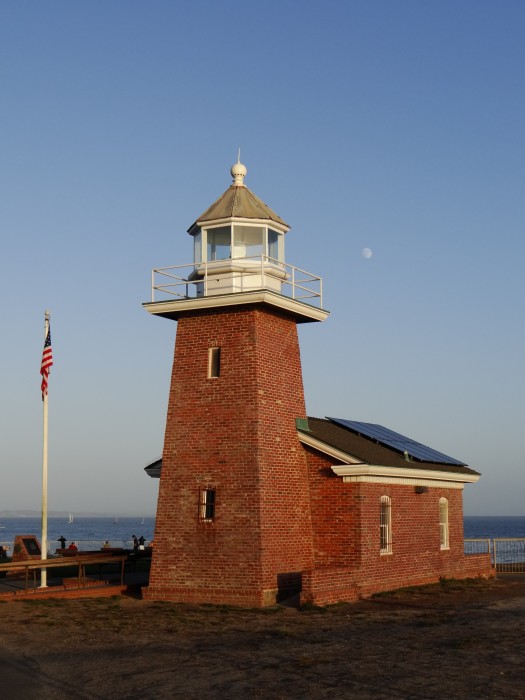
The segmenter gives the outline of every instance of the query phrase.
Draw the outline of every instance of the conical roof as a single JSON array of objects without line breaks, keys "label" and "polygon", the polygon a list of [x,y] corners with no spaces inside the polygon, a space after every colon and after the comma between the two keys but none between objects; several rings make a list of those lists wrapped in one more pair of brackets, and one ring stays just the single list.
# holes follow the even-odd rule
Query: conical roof
[{"label": "conical roof", "polygon": [[231,171],[235,181],[192,225],[187,231],[191,234],[196,226],[201,226],[204,222],[235,218],[244,219],[255,219],[272,221],[287,229],[291,228],[277,214],[244,185],[243,179],[247,169],[238,162]]}]

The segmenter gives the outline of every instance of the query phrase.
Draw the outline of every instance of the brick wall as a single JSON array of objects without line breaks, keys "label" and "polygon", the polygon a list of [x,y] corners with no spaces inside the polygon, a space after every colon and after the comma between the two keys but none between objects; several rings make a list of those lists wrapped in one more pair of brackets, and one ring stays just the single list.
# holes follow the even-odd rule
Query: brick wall
[{"label": "brick wall", "polygon": [[[312,568],[312,541],[305,453],[296,437],[295,418],[306,416],[296,321],[275,311],[255,306],[192,312],[179,319],[171,382],[156,522],[155,543],[149,587],[144,596],[153,599],[261,605],[275,601],[278,580],[286,574]],[[199,493],[203,487],[216,490],[216,516],[213,522],[199,521]],[[208,379],[208,348],[221,347],[220,377]]]},{"label": "brick wall", "polygon": [[[441,577],[458,578],[492,574],[489,555],[465,556],[463,552],[463,521],[462,490],[430,487],[426,493],[416,494],[413,485],[401,485],[362,483],[346,483],[331,472],[330,466],[335,462],[307,447],[314,540],[314,566],[303,574],[303,600],[319,604],[333,603],[342,600],[353,600],[376,592],[437,581]],[[380,554],[380,499],[383,495],[390,497],[392,522],[392,554]],[[439,501],[441,497],[447,498],[449,505],[449,550],[440,550]]]},{"label": "brick wall", "polygon": [[[441,577],[457,578],[492,574],[488,555],[463,556],[462,490],[430,487],[427,493],[415,494],[414,485],[346,483],[330,469],[335,462],[298,442],[294,419],[306,416],[296,322],[280,312],[258,306],[195,311],[179,318],[170,390],[150,584],[143,596],[150,599],[259,606],[274,603],[279,590],[302,580],[302,600],[322,604],[354,599],[384,590],[436,581]],[[391,555],[379,554],[380,497],[391,497],[393,545]],[[199,518],[199,497],[203,488],[216,491],[216,511],[214,520],[206,523]],[[440,550],[439,498],[448,498],[450,549]],[[221,347],[219,378],[208,378],[209,348]]]}]

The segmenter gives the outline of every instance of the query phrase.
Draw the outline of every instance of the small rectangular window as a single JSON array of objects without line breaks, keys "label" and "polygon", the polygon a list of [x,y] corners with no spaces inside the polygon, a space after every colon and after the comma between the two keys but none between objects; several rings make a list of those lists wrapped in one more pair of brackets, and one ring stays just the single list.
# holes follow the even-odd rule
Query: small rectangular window
[{"label": "small rectangular window", "polygon": [[220,357],[221,351],[220,347],[214,347],[209,349],[208,378],[218,378],[220,375]]},{"label": "small rectangular window", "polygon": [[203,489],[200,493],[200,497],[199,516],[202,521],[213,521],[215,517],[215,508],[216,498],[215,500],[216,493],[214,489]]}]

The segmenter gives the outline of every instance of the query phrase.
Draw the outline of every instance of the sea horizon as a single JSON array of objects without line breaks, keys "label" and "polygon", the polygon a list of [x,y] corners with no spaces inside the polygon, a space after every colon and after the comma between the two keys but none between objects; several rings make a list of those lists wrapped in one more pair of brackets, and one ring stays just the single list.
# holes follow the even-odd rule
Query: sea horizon
[{"label": "sea horizon", "polygon": [[[108,540],[112,546],[128,548],[132,546],[132,536],[143,537],[148,543],[153,539],[155,527],[155,517],[144,515],[75,515],[64,512],[57,515],[50,515],[47,520],[47,538],[50,553],[59,547],[58,541],[62,536],[69,542],[81,542],[81,549],[98,549]],[[525,516],[470,516],[464,516],[464,539],[525,538]],[[41,536],[41,516],[18,515],[7,517],[0,514],[0,545],[12,547],[16,535],[35,535],[40,542]]]}]

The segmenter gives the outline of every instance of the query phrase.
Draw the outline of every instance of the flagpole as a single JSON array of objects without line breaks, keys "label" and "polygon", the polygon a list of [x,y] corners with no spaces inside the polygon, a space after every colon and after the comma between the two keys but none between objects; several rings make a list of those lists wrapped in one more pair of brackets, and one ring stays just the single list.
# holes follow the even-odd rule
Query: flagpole
[{"label": "flagpole", "polygon": [[[47,557],[47,492],[48,470],[48,393],[47,389],[42,393],[43,403],[43,442],[42,465],[42,523],[41,546],[41,559],[46,561]],[[45,310],[45,327],[44,340],[46,340],[49,332],[50,311]],[[43,568],[41,571],[41,582],[40,587],[44,588],[47,587],[47,569]]]}]

